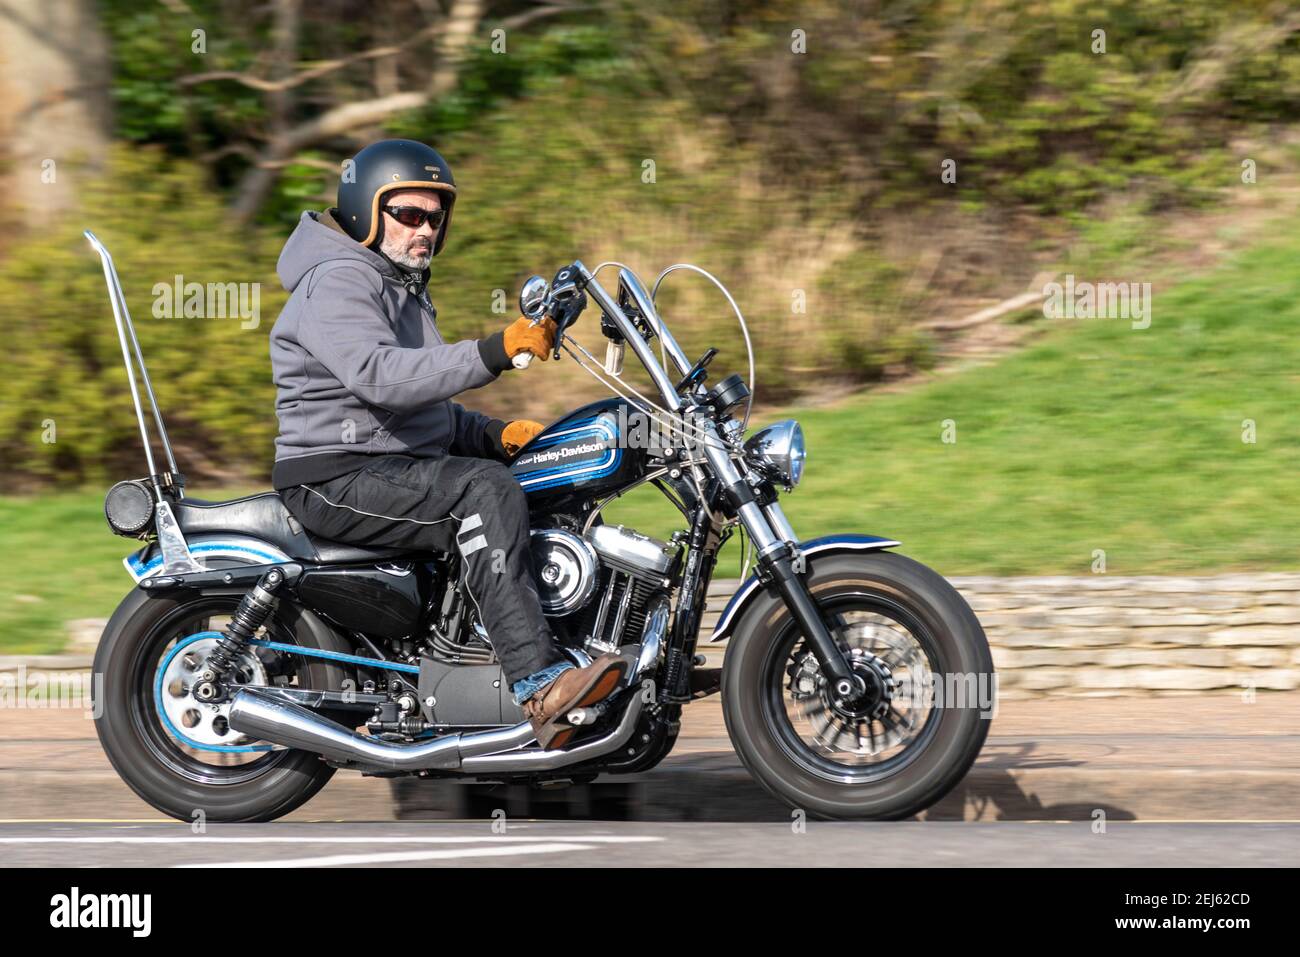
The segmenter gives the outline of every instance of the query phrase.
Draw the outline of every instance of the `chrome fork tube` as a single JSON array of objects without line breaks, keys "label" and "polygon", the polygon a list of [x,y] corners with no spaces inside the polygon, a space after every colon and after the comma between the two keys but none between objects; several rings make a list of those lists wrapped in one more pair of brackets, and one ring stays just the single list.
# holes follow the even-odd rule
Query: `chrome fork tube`
[{"label": "chrome fork tube", "polygon": [[762,509],[777,536],[791,545],[797,545],[799,540],[782,509],[778,501],[774,501]]},{"label": "chrome fork tube", "polygon": [[[724,487],[730,488],[740,484],[748,487],[736,464],[732,461],[729,450],[716,425],[711,421],[703,421],[699,427],[704,434],[703,446],[706,459],[717,477]],[[749,500],[738,506],[737,514],[758,550],[759,557],[767,555],[783,544],[783,540],[774,530],[763,510],[753,500]]]},{"label": "chrome fork tube", "polygon": [[673,383],[658,362],[651,348],[612,297],[580,262],[575,262],[575,266],[583,277],[586,284],[586,291],[596,303],[613,321],[653,380],[668,408],[675,413],[680,411],[682,403]]},{"label": "chrome fork tube", "polygon": [[836,698],[853,699],[865,692],[865,682],[854,673],[823,620],[805,582],[795,570],[793,561],[795,544],[793,531],[780,509],[764,510],[756,504],[752,492],[730,456],[715,425],[710,422],[705,428],[709,434],[704,444],[706,458],[725,487],[731,489],[741,486],[740,493],[731,495],[737,504],[737,514],[757,547],[760,570],[766,574],[768,584],[775,587],[806,637],[823,672],[827,676]]}]

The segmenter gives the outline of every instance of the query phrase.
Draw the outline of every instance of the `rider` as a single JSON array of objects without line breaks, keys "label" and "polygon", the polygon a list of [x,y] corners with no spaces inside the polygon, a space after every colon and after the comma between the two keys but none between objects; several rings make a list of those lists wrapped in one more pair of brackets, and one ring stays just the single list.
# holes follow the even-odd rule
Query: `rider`
[{"label": "rider", "polygon": [[451,401],[460,392],[485,385],[512,367],[512,357],[527,352],[545,361],[554,342],[555,326],[549,318],[534,326],[524,317],[486,338],[444,343],[427,290],[430,262],[443,248],[457,194],[451,171],[441,155],[423,143],[388,139],[368,146],[345,165],[334,208],[322,213],[305,211],[284,247],[276,269],[290,297],[269,337],[279,423],[273,481],[288,509],[311,532],[334,541],[423,551],[459,549],[465,565],[467,586],[515,696],[547,750],[563,746],[574,731],[556,720],[572,708],[601,700],[616,688],[626,669],[626,660],[606,654],[580,670],[565,659],[553,641],[532,579],[527,505],[522,489],[504,463],[543,429],[530,420],[499,421]]}]

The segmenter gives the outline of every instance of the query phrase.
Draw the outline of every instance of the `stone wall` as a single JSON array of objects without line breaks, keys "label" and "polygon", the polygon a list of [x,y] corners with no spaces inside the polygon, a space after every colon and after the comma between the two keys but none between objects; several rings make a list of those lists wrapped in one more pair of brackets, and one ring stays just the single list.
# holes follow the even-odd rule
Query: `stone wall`
[{"label": "stone wall", "polygon": [[[1242,574],[1199,577],[960,577],[952,580],[978,614],[989,638],[1003,697],[1163,695],[1300,689],[1300,573]],[[12,670],[22,663],[30,670],[86,668],[105,623],[101,618],[69,622],[69,643],[63,656],[0,657],[0,671]],[[711,586],[700,646],[716,664],[726,647],[705,644],[717,617],[738,585],[735,580],[715,580]]]},{"label": "stone wall", "polygon": [[[1300,689],[1300,574],[1262,573],[1191,577],[960,577],[951,579],[977,613],[988,636],[999,675],[999,690],[1007,697],[1138,695]],[[711,587],[706,625],[709,630],[737,583],[717,580]]]}]

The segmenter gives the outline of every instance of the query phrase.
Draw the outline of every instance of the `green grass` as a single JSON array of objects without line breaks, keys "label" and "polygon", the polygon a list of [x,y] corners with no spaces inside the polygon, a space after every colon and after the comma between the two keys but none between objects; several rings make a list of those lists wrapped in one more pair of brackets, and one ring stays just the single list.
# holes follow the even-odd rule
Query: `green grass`
[{"label": "green grass", "polygon": [[[1089,574],[1096,549],[1104,550],[1110,575],[1300,568],[1300,232],[1265,247],[1250,249],[1203,278],[1155,290],[1151,327],[1137,331],[1124,319],[1056,322],[1034,346],[998,362],[894,394],[867,394],[824,409],[794,411],[806,428],[811,455],[804,484],[785,503],[801,536],[850,531],[889,535],[903,541],[903,551],[949,574]],[[63,621],[109,614],[131,584],[119,561],[132,544],[107,532],[97,491],[0,500],[0,652],[53,652],[64,644]],[[662,537],[681,523],[654,490],[646,488],[609,509],[610,518]],[[735,575],[737,554],[729,548],[718,574]],[[943,421],[956,422],[956,443],[942,442]],[[1241,441],[1245,419],[1255,420],[1256,442]]]},{"label": "green grass", "polygon": [[[0,498],[0,654],[41,654],[62,651],[66,638],[66,621],[95,617],[107,618],[134,584],[120,561],[142,544],[111,534],[102,511],[103,490]],[[233,497],[248,491],[235,489],[223,494]]]},{"label": "green grass", "polygon": [[[1206,277],[1154,290],[1151,326],[1135,331],[1128,320],[1057,321],[1036,344],[1001,361],[897,394],[866,394],[830,408],[781,413],[801,419],[811,454],[803,484],[785,499],[785,508],[801,537],[847,530],[900,538],[904,552],[949,574],[1089,574],[1095,549],[1104,550],[1108,574],[1300,568],[1300,232],[1266,247],[1247,250]],[[660,535],[673,526],[643,497],[620,505],[617,519]],[[941,441],[944,420],[956,423],[956,443]],[[1245,419],[1255,422],[1256,442],[1242,442]]]}]

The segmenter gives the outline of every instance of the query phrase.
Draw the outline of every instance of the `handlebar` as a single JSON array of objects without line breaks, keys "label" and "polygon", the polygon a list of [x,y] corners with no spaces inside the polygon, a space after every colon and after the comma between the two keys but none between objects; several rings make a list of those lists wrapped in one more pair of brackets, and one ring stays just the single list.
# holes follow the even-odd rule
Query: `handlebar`
[{"label": "handlebar", "polygon": [[[601,286],[596,277],[580,260],[558,270],[549,287],[539,276],[529,280],[521,297],[521,309],[528,302],[525,311],[537,323],[544,315],[554,320],[557,327],[553,355],[559,359],[564,334],[584,310],[589,295],[612,325],[618,338],[629,344],[648,373],[669,410],[679,411],[683,404],[680,391],[658,360],[647,339],[657,337],[681,375],[690,375],[699,371],[687,357],[658,315],[650,295],[632,272],[624,267],[619,270],[619,294],[617,299]],[[526,368],[532,362],[532,354],[524,353],[511,359],[516,368]],[[643,320],[647,331],[644,336],[625,310],[623,303]]]}]

